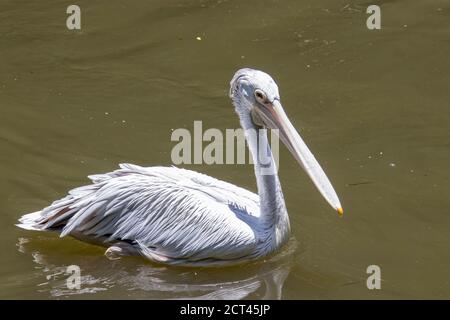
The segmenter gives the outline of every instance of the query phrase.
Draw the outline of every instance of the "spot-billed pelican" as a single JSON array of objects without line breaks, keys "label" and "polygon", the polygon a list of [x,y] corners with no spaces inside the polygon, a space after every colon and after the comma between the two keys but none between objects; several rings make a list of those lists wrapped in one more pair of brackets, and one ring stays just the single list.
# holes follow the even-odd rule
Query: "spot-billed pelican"
[{"label": "spot-billed pelican", "polygon": [[[263,257],[279,249],[288,239],[290,231],[289,220],[280,184],[276,170],[267,172],[267,165],[258,155],[258,147],[264,144],[273,168],[274,161],[266,140],[268,135],[245,135],[253,159],[258,195],[239,187],[193,171],[171,167],[143,167],[124,163],[114,172],[90,176],[92,184],[71,190],[68,195],[40,211],[24,215],[17,226],[31,230],[51,230],[60,232],[61,237],[70,235],[81,240],[107,246],[106,257],[115,258],[125,255],[141,255],[155,262],[174,265],[195,266],[218,266],[238,263]],[[282,107],[277,85],[269,75],[261,71],[245,68],[237,71],[231,81],[230,96],[243,128],[247,132],[261,128],[278,129],[279,137],[312,180],[320,192],[332,207],[342,216],[343,211],[338,198],[329,180],[312,154],[287,117]]]}]

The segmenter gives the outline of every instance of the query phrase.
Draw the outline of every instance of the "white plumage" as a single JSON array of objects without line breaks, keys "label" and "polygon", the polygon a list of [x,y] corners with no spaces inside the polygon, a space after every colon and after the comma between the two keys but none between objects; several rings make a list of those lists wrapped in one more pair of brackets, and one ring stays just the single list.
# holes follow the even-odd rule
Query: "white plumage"
[{"label": "white plumage", "polygon": [[[259,195],[223,181],[193,171],[171,167],[144,167],[128,164],[120,164],[120,169],[110,173],[90,176],[92,184],[71,190],[65,198],[56,201],[43,210],[23,216],[17,226],[31,230],[51,230],[60,232],[61,237],[70,235],[79,239],[109,247],[105,253],[111,259],[123,255],[141,255],[155,262],[189,266],[208,266],[234,264],[264,256],[273,252],[287,241],[290,229],[288,217],[276,170],[269,174],[262,170],[267,167],[261,163],[258,156],[258,145],[264,145],[253,136],[247,136],[247,141],[254,160]],[[283,127],[285,120],[280,112],[278,88],[272,78],[263,72],[250,69],[241,69],[235,75],[231,83],[231,97],[244,129],[257,129],[261,122],[268,127],[280,126],[280,136],[302,165],[307,161],[307,168],[313,171],[311,177],[330,203],[338,210],[342,210],[333,189],[310,152],[305,155],[301,153],[306,147],[300,138],[296,139],[289,127]],[[273,108],[275,113],[266,112],[268,107]],[[319,177],[314,176],[318,169]]]},{"label": "white plumage", "polygon": [[146,168],[129,164],[122,164],[121,169],[107,174],[89,176],[94,184],[71,190],[69,195],[39,212],[23,216],[21,227],[27,228],[32,221],[35,230],[60,230],[61,236],[72,235],[76,237],[91,238],[97,242],[112,245],[125,239],[125,250],[134,250],[153,260],[166,263],[208,265],[216,259],[219,264],[225,260],[234,260],[248,256],[257,250],[260,234],[247,225],[251,221],[257,221],[259,213],[258,196],[244,189],[197,172],[171,167],[152,167]]}]

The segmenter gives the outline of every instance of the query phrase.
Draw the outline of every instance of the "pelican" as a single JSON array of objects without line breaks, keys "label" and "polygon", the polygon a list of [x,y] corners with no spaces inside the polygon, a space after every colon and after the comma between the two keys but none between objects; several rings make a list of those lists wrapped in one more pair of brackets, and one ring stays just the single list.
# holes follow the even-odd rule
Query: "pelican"
[{"label": "pelican", "polygon": [[[29,230],[60,232],[60,238],[69,235],[80,240],[107,247],[105,254],[109,259],[115,259],[128,255],[141,255],[153,262],[171,265],[192,266],[220,266],[236,264],[258,259],[273,253],[279,249],[287,242],[290,232],[290,223],[277,172],[274,168],[273,155],[268,144],[266,131],[261,135],[245,134],[254,165],[258,194],[234,185],[194,171],[173,167],[145,167],[129,164],[121,164],[118,170],[108,173],[89,176],[93,183],[69,191],[68,195],[40,211],[21,216],[19,227]],[[230,97],[245,133],[255,130],[278,129],[278,136],[309,176],[326,201],[342,216],[343,210],[339,200],[329,180],[315,158],[289,120],[282,107],[277,84],[268,73],[248,68],[237,70],[230,83]],[[265,146],[270,163],[258,156],[260,146]]]}]

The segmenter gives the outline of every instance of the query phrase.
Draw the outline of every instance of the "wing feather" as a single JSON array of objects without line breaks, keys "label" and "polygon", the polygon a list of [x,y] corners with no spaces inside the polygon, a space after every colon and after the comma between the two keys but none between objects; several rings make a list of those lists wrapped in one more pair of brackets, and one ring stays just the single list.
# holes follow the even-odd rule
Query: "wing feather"
[{"label": "wing feather", "polygon": [[[135,243],[143,255],[158,261],[179,261],[183,260],[196,261],[207,259],[217,259],[221,260],[236,259],[250,255],[254,252],[258,239],[254,229],[248,223],[249,219],[257,219],[259,212],[259,199],[257,195],[244,189],[193,171],[171,167],[152,167],[146,168],[129,164],[121,164],[119,170],[105,174],[89,176],[93,184],[71,190],[68,196],[43,209],[34,223],[44,229],[62,225],[61,236],[79,234],[96,238],[102,238],[109,242],[125,240]],[[237,204],[241,210],[233,210]]]}]

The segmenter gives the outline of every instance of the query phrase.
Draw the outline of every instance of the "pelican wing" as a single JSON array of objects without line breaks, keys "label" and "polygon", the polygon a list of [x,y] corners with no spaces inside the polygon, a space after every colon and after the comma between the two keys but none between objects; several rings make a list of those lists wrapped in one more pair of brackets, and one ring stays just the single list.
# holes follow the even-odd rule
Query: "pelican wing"
[{"label": "pelican wing", "polygon": [[249,226],[248,222],[257,219],[259,212],[259,199],[257,195],[244,189],[193,171],[169,167],[152,167],[146,168],[124,163],[119,170],[105,174],[90,176],[93,183],[70,191],[69,195],[39,212],[24,216],[21,223],[36,229],[61,229],[61,236],[70,235],[96,238],[108,243],[125,241],[136,247],[140,253],[154,260],[167,262],[212,260],[230,260],[242,258],[254,252],[257,241],[256,231]]}]

